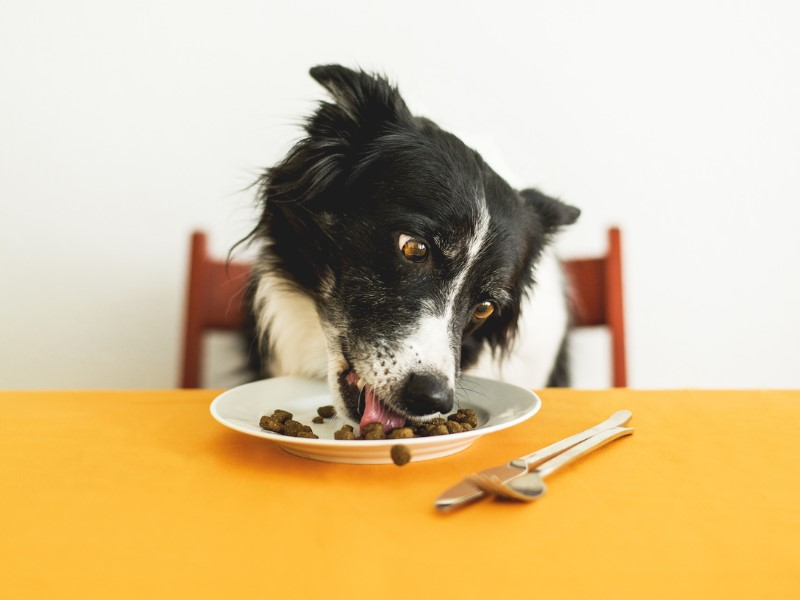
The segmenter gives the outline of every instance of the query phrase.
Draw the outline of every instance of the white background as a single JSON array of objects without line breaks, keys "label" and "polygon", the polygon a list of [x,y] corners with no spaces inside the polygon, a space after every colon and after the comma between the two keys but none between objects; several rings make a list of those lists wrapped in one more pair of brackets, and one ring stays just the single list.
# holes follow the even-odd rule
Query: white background
[{"label": "white background", "polygon": [[[536,186],[584,209],[581,221],[559,243],[564,256],[602,251],[608,224],[623,227],[630,381],[634,387],[800,387],[800,240],[800,6],[797,2],[673,1],[380,2],[373,0],[239,2],[74,0],[70,1],[0,1],[0,388],[158,388],[176,385],[189,232],[197,226],[210,232],[215,253],[222,255],[254,224],[253,193],[246,188],[298,138],[301,119],[324,94],[306,73],[315,64],[336,62],[384,72],[398,83],[411,108],[466,139],[516,186]],[[581,351],[586,365],[602,364],[602,358]]]}]

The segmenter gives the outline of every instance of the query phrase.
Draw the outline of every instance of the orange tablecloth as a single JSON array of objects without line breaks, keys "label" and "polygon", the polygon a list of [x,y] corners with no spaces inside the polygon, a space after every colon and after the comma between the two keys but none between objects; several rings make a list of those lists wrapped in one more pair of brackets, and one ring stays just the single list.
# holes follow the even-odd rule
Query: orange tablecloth
[{"label": "orange tablecloth", "polygon": [[[0,598],[348,597],[397,598],[521,598],[800,598],[800,391],[543,391],[541,412],[523,425],[479,439],[471,448],[451,457],[399,467],[329,464],[293,457],[268,441],[230,431],[212,420],[208,410],[214,391],[94,392],[0,392]],[[633,411],[634,436],[620,439],[550,478],[548,495],[528,506],[483,502],[452,514],[436,514],[432,503],[438,493],[465,474],[526,453],[592,425],[622,407]]]}]

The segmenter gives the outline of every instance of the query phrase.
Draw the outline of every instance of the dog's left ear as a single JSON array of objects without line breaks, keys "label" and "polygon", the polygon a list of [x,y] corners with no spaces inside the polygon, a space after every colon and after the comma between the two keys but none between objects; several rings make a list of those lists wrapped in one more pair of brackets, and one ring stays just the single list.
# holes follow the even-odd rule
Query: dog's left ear
[{"label": "dog's left ear", "polygon": [[538,214],[544,226],[546,233],[554,233],[561,227],[572,224],[578,219],[581,211],[577,208],[545,195],[533,188],[521,190],[520,194],[528,205],[532,206]]}]

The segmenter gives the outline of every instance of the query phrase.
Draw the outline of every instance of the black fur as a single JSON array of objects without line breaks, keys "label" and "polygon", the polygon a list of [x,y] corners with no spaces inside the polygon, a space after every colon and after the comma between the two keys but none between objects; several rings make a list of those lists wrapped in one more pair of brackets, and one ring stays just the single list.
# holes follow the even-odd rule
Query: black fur
[{"label": "black fur", "polygon": [[[267,241],[256,271],[255,287],[260,273],[276,273],[286,285],[312,299],[320,319],[338,333],[336,342],[348,364],[360,361],[371,339],[389,361],[393,343],[404,340],[424,311],[449,309],[443,304],[452,301],[451,336],[458,370],[472,365],[486,345],[499,355],[509,350],[516,334],[522,297],[534,288],[534,264],[554,232],[578,218],[579,210],[532,189],[516,192],[491,169],[479,154],[429,120],[412,115],[397,90],[384,78],[334,65],[311,68],[311,75],[330,92],[335,102],[323,102],[305,125],[306,134],[279,164],[267,170],[260,181],[261,218],[250,238]],[[443,291],[467,267],[461,248],[477,233],[480,197],[491,216],[486,240],[456,296],[447,299]],[[397,236],[404,232],[425,240],[431,249],[429,259],[418,265],[403,259],[397,246]],[[481,327],[473,328],[472,307],[485,300],[495,302],[496,311]],[[262,372],[269,362],[269,331],[262,332],[259,344]],[[413,412],[399,396],[385,400],[402,412]],[[253,305],[254,314],[264,307]]]}]

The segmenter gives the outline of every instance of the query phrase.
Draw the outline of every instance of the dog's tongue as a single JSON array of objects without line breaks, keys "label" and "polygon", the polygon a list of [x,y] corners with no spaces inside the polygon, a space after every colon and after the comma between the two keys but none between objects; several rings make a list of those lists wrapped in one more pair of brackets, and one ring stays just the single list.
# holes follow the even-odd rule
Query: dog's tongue
[{"label": "dog's tongue", "polygon": [[360,429],[370,423],[381,422],[385,432],[404,426],[406,421],[405,417],[395,412],[383,405],[370,387],[364,388],[365,406],[364,412],[360,421]]}]

